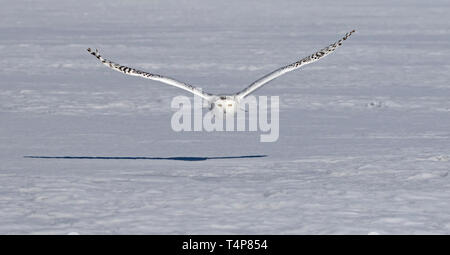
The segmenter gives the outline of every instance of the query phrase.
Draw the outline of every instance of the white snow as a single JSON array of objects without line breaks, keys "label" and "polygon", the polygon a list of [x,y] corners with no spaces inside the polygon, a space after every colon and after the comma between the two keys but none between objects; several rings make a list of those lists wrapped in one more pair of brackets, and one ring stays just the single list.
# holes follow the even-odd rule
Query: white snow
[{"label": "white snow", "polygon": [[[4,1],[0,10],[0,193],[0,234],[407,234],[450,234],[450,81],[450,33],[449,22],[450,2],[442,0],[427,1],[276,1],[216,1],[197,0],[181,1],[58,1],[54,0],[30,1]],[[122,64],[170,76],[200,87],[211,93],[236,92],[268,72],[306,56],[335,41],[354,28],[358,31],[332,55],[273,81],[255,94],[280,96],[280,139],[275,143],[259,143],[259,133],[239,132],[173,132],[170,127],[172,97],[188,93],[152,81],[131,77],[109,70],[86,52],[87,47],[97,48],[107,57]],[[78,157],[84,158],[27,158],[23,156]]]}]

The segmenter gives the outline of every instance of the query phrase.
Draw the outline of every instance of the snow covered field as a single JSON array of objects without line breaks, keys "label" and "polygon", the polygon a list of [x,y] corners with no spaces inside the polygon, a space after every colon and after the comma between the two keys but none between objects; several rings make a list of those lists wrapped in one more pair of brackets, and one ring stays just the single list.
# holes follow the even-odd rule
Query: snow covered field
[{"label": "snow covered field", "polygon": [[[447,0],[375,1],[181,1],[11,1],[1,0],[0,27],[0,234],[175,234],[367,234],[373,232],[384,234],[450,234],[450,10],[450,4]],[[235,92],[274,69],[308,55],[340,38],[351,29],[358,30],[345,44],[329,57],[279,78],[258,91],[256,95],[280,95],[280,139],[274,143],[260,143],[258,132],[173,132],[170,126],[172,96],[190,94],[157,82],[126,76],[106,68],[85,51],[89,47],[98,48],[107,57],[122,64],[170,76],[215,93]],[[24,156],[75,157],[82,158],[28,158]]]}]

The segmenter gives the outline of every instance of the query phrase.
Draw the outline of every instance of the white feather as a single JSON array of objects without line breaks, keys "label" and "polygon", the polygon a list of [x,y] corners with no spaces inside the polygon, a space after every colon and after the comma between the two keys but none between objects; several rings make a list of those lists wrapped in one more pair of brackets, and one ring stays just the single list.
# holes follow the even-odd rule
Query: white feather
[{"label": "white feather", "polygon": [[335,49],[342,45],[342,42],[348,38],[356,30],[353,30],[345,35],[343,38],[327,47],[320,50],[315,53],[289,65],[280,68],[268,74],[257,80],[241,91],[231,95],[215,95],[204,92],[200,89],[188,84],[163,76],[142,71],[115,63],[105,59],[101,56],[97,50],[87,49],[90,53],[100,60],[103,64],[115,70],[128,75],[137,76],[161,82],[173,86],[177,87],[190,92],[207,100],[211,105],[211,107],[221,112],[235,112],[238,107],[240,100],[257,90],[270,81],[288,72],[298,69],[303,66],[314,62],[326,56],[335,51]]}]

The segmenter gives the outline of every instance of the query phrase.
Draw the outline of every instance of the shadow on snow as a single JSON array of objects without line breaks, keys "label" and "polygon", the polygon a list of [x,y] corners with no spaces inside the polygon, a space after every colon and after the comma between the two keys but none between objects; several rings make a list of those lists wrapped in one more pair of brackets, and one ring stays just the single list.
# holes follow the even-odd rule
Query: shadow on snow
[{"label": "shadow on snow", "polygon": [[43,159],[90,159],[111,160],[166,160],[189,161],[201,161],[219,159],[237,159],[254,158],[258,158],[267,157],[267,155],[244,155],[242,156],[228,156],[206,157],[113,157],[91,156],[24,156],[24,158]]}]

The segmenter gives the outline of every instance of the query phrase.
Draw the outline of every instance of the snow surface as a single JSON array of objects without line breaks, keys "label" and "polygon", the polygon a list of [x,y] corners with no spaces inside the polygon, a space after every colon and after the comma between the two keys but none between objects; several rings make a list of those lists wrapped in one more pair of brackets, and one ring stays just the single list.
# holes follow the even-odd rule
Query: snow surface
[{"label": "snow surface", "polygon": [[[447,0],[425,1],[330,1],[136,1],[1,1],[0,27],[0,234],[375,234],[450,234],[450,18],[450,4]],[[280,95],[280,137],[277,143],[259,143],[259,132],[173,132],[169,125],[173,112],[169,105],[173,96],[189,94],[153,81],[123,75],[106,68],[86,52],[87,47],[96,47],[107,57],[122,64],[170,76],[200,87],[211,93],[235,92],[274,69],[297,60],[337,40],[353,28],[358,32],[329,57],[272,81],[255,95]],[[76,157],[82,158],[27,158],[23,156]]]}]

